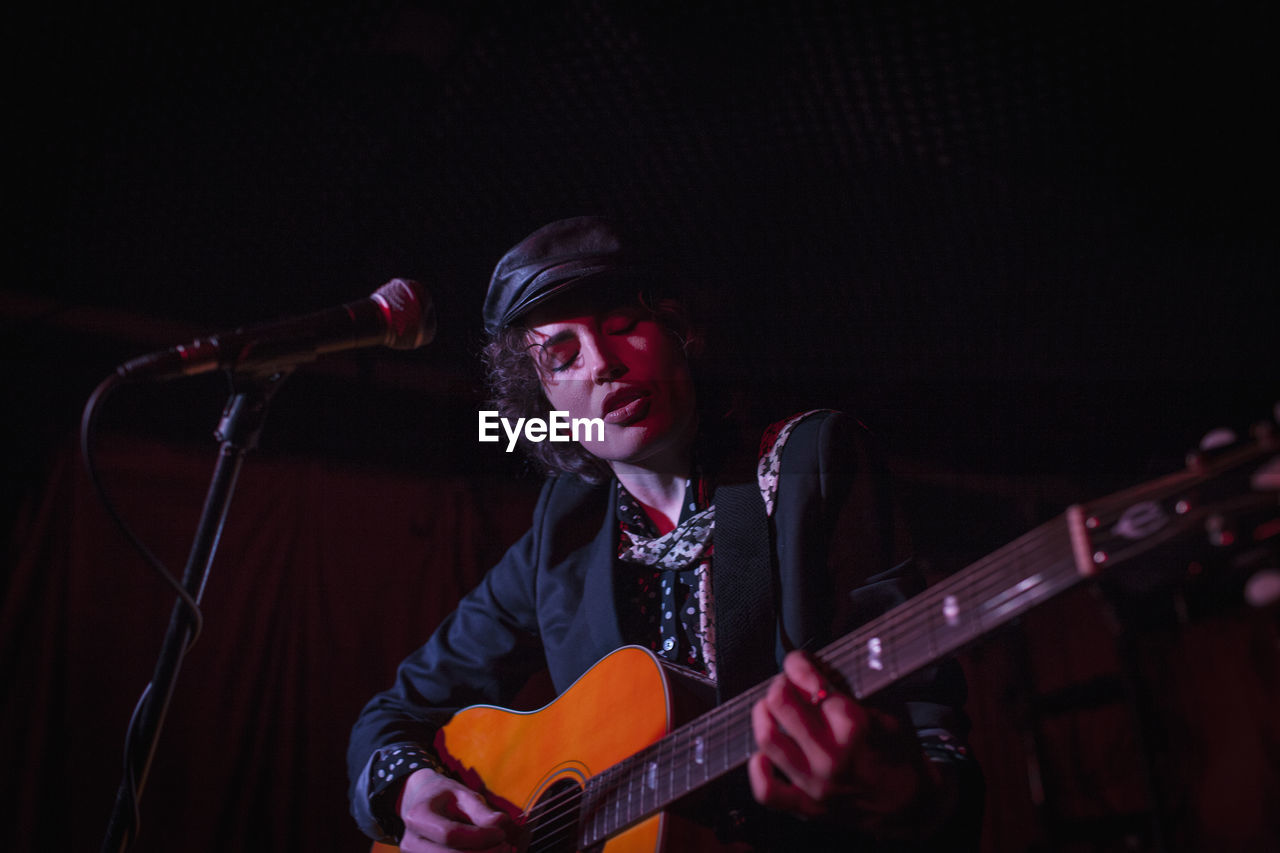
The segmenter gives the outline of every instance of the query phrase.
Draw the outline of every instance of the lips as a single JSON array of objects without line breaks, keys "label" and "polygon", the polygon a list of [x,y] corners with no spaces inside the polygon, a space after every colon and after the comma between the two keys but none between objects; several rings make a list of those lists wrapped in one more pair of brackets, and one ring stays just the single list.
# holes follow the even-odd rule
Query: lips
[{"label": "lips", "polygon": [[612,392],[606,396],[602,407],[603,413],[603,420],[608,424],[624,426],[642,418],[649,411],[649,393],[641,388],[631,387],[625,387]]}]

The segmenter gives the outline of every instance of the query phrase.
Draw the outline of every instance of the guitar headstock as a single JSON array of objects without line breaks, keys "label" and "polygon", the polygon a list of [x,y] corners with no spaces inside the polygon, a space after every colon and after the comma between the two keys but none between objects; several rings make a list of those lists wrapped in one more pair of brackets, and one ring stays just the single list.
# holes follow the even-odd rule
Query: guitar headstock
[{"label": "guitar headstock", "polygon": [[1280,583],[1280,438],[1273,424],[1256,426],[1244,442],[1221,430],[1210,434],[1199,449],[1188,455],[1184,470],[1095,501],[1072,507],[1067,513],[1078,572],[1088,576],[1101,576],[1128,592],[1144,593],[1182,581],[1237,579],[1246,585],[1257,574],[1263,586]]}]

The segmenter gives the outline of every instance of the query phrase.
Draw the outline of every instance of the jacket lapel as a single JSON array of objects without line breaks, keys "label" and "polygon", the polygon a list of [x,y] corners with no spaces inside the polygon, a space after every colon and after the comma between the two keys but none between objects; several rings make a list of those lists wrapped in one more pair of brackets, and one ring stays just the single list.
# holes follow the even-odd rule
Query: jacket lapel
[{"label": "jacket lapel", "polygon": [[582,555],[587,561],[588,569],[584,585],[584,605],[590,629],[591,637],[597,649],[612,651],[624,643],[617,613],[615,585],[618,526],[615,522],[617,511],[617,490],[611,486],[608,490],[604,519],[596,536]]}]

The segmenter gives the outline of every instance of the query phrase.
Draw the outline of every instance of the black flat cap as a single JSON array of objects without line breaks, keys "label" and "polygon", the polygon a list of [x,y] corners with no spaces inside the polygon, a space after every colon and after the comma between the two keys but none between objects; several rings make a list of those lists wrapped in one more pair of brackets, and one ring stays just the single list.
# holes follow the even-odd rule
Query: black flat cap
[{"label": "black flat cap", "polygon": [[596,282],[623,277],[632,270],[623,239],[614,223],[602,217],[584,216],[557,221],[538,229],[508,251],[498,263],[491,278],[483,309],[484,328],[489,335],[495,334],[537,306],[589,280]]}]

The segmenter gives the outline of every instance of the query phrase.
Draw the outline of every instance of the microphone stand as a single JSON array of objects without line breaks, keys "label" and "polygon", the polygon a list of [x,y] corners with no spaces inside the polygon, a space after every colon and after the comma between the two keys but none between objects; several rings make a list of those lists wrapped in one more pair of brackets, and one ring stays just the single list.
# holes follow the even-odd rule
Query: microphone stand
[{"label": "microphone stand", "polygon": [[[256,448],[270,400],[293,368],[268,373],[244,374],[231,373],[232,391],[214,435],[222,444],[182,579],[182,587],[198,602],[202,596],[229,509],[231,499],[246,452]],[[125,741],[125,769],[101,853],[123,852],[137,832],[137,810],[180,667],[189,644],[194,615],[181,599],[175,605],[152,679],[139,701],[139,710]],[[141,768],[135,779],[133,768]]]}]

